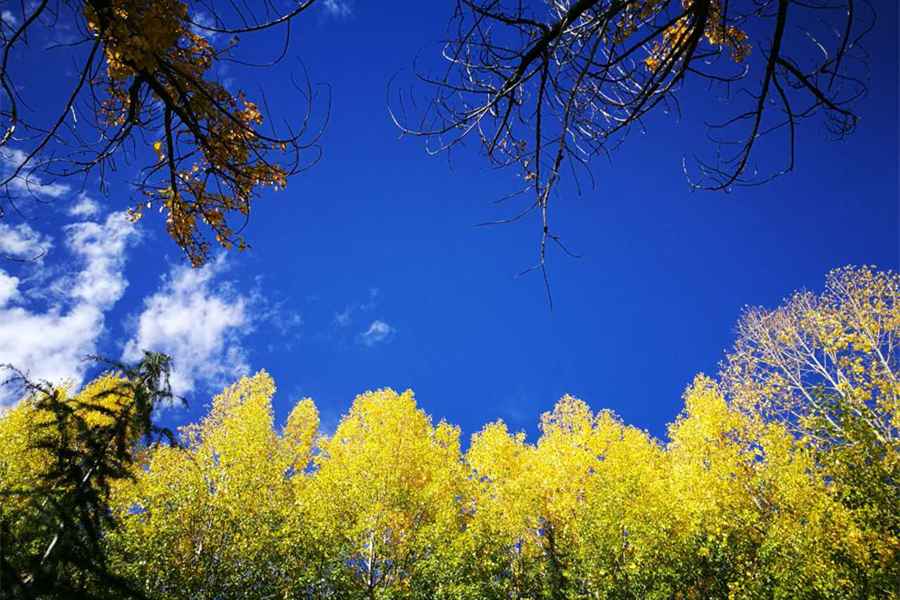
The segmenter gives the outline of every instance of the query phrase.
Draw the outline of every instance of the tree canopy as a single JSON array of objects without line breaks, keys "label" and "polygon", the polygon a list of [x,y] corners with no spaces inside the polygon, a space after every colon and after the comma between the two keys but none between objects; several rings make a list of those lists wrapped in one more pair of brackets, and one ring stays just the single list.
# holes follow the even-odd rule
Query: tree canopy
[{"label": "tree canopy", "polygon": [[[799,293],[774,310],[749,309],[741,320],[735,344],[718,378],[698,375],[684,393],[684,406],[662,441],[570,395],[541,417],[539,438],[533,443],[500,421],[488,424],[463,447],[458,427],[435,421],[419,407],[413,393],[383,389],[359,395],[333,432],[323,431],[314,402],[299,400],[282,427],[276,427],[272,405],[275,383],[265,371],[244,378],[215,397],[201,422],[181,428],[179,445],[128,438],[135,456],[128,473],[107,479],[101,549],[118,594],[159,598],[732,598],[897,598],[900,573],[899,396],[900,276],[863,267],[831,272],[824,294]],[[31,442],[43,427],[31,414],[47,400],[42,395],[5,412],[0,420],[0,490],[5,495],[2,522],[5,575],[26,572],[56,524],[32,499],[32,492],[54,479],[46,444]],[[102,577],[68,564],[67,582],[90,598],[114,594]],[[107,374],[85,388],[76,398],[94,397],[120,376]],[[10,597],[68,598],[52,588],[30,597],[12,589]],[[66,428],[49,428],[47,434],[66,441]]]}]

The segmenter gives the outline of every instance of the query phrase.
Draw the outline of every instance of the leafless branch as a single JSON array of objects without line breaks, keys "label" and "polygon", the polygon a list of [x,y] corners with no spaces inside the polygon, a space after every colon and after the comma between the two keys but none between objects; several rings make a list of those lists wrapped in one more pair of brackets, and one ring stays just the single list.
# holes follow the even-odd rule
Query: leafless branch
[{"label": "leafless branch", "polygon": [[[388,92],[388,110],[401,134],[424,138],[428,153],[444,153],[474,137],[482,154],[497,168],[514,168],[525,183],[519,189],[533,195],[525,209],[497,222],[512,222],[539,210],[541,217],[540,262],[532,270],[541,270],[546,282],[547,241],[562,245],[552,231],[548,215],[551,193],[565,176],[561,166],[567,163],[577,190],[580,170],[590,175],[590,161],[617,149],[634,126],[644,129],[643,118],[656,109],[679,111],[678,94],[689,81],[702,80],[702,87],[724,91],[737,113],[724,122],[709,125],[715,160],[698,159],[694,169],[684,168],[690,184],[697,189],[728,190],[735,186],[755,185],[793,169],[796,127],[802,119],[822,117],[829,133],[838,139],[852,131],[858,119],[855,108],[867,88],[866,54],[859,44],[874,23],[875,11],[866,0],[457,0],[443,47],[444,67],[439,73],[416,67],[414,89],[424,90],[427,101],[418,103],[392,82]],[[785,131],[789,166],[762,177],[750,160],[760,136]]]}]

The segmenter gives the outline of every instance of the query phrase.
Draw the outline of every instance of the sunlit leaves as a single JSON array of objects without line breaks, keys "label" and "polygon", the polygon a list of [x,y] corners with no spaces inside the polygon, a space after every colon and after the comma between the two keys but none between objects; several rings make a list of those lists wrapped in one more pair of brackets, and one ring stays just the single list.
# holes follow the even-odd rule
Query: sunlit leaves
[{"label": "sunlit leaves", "polygon": [[19,372],[17,381],[22,384],[24,398],[0,418],[0,495],[3,499],[0,515],[0,558],[5,590],[12,597],[37,598],[123,598],[140,597],[135,584],[129,584],[123,573],[111,571],[103,548],[105,541],[118,525],[109,508],[114,490],[130,480],[139,457],[137,445],[141,440],[150,442],[158,435],[166,437],[167,432],[153,424],[150,415],[163,404],[174,400],[168,385],[169,357],[147,352],[138,365],[112,364],[121,371],[106,372],[75,395],[67,387],[57,388],[44,382],[35,383]]},{"label": "sunlit leaves", "polygon": [[248,100],[242,91],[233,94],[210,74],[213,67],[229,54],[231,44],[219,50],[192,28],[187,4],[179,0],[148,2],[121,0],[107,3],[87,0],[83,12],[88,28],[102,42],[106,60],[105,77],[91,84],[102,87],[106,95],[102,103],[100,118],[111,139],[134,126],[147,126],[158,120],[163,138],[152,143],[158,164],[144,169],[140,189],[146,197],[130,210],[135,221],[155,205],[167,214],[167,231],[195,266],[203,266],[213,249],[202,230],[211,230],[217,244],[229,250],[235,244],[242,250],[247,247],[230,219],[246,220],[253,197],[263,188],[283,189],[287,182],[288,170],[268,158],[271,153],[283,153],[296,142],[290,137],[283,139],[258,132],[264,120],[258,105]]},{"label": "sunlit leaves", "polygon": [[150,454],[146,469],[138,473],[134,485],[121,488],[118,498],[118,514],[124,525],[111,540],[111,547],[121,558],[123,566],[151,592],[174,598],[219,597],[227,591],[230,597],[246,597],[254,589],[267,589],[280,594],[291,588],[290,566],[283,543],[295,494],[289,476],[305,466],[312,440],[308,432],[318,425],[317,415],[306,401],[292,418],[284,439],[274,430],[271,399],[275,391],[274,382],[264,371],[251,378],[244,378],[214,398],[208,415],[198,424],[182,428],[184,448],[158,447]]},{"label": "sunlit leaves", "polygon": [[[204,419],[182,429],[182,447],[160,444],[140,450],[130,478],[119,478],[111,488],[111,513],[116,522],[103,539],[116,572],[154,597],[167,598],[630,598],[828,599],[897,597],[900,534],[897,523],[896,368],[898,357],[897,276],[864,268],[832,272],[824,294],[798,293],[776,311],[748,310],[721,383],[702,375],[694,379],[664,442],[568,395],[541,417],[536,441],[498,421],[484,426],[463,453],[459,429],[442,421],[435,425],[410,392],[380,390],[359,395],[330,436],[319,432],[319,411],[309,398],[296,403],[278,429],[273,409],[274,381],[265,371],[241,380],[214,398]],[[53,459],[52,444],[37,445],[43,418],[27,400],[0,418],[0,485],[12,500],[4,501],[7,547],[32,552],[54,524],[27,512],[22,493],[37,486]],[[76,397],[104,401],[86,420],[99,427],[114,425],[131,405],[103,392],[117,387],[112,374],[90,384]],[[120,441],[130,447],[138,441],[133,435]]]},{"label": "sunlit leaves", "polygon": [[[308,516],[327,549],[322,559],[327,565],[325,578],[338,588],[367,597],[400,594],[414,581],[425,590],[438,584],[433,569],[459,532],[464,516],[461,504],[463,469],[460,463],[459,430],[442,422],[435,427],[428,415],[418,408],[410,391],[399,395],[388,389],[358,396],[348,415],[342,419],[334,434],[321,442],[321,452],[315,459],[316,470],[308,487]],[[430,566],[432,570],[428,578],[418,576]]]}]

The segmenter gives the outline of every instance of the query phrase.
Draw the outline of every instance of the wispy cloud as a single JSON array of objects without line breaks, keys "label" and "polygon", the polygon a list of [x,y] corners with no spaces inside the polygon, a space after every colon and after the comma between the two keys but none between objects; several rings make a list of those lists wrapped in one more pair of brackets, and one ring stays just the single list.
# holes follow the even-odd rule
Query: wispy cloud
[{"label": "wispy cloud", "polygon": [[50,238],[36,231],[27,224],[10,225],[6,223],[0,223],[0,254],[10,258],[23,260],[40,257],[50,249],[52,243]]},{"label": "wispy cloud", "polygon": [[375,309],[378,303],[378,299],[380,292],[379,287],[371,286],[368,293],[368,299],[364,302],[356,302],[346,307],[342,312],[335,312],[333,318],[334,324],[345,328],[350,326],[354,321],[354,313],[368,313]]},{"label": "wispy cloud", "polygon": [[350,306],[343,311],[339,313],[335,313],[334,318],[334,322],[338,325],[342,327],[347,327],[353,323],[352,315],[352,311]]},{"label": "wispy cloud", "polygon": [[75,204],[71,206],[67,212],[71,216],[79,218],[95,217],[101,210],[100,204],[85,193],[82,192],[78,194]]},{"label": "wispy cloud", "polygon": [[217,25],[214,18],[208,13],[204,11],[196,11],[191,17],[192,22],[190,26],[191,33],[203,37],[213,44],[220,34],[215,31],[210,31],[210,29],[216,29]]},{"label": "wispy cloud", "polygon": [[250,296],[249,301],[253,308],[254,322],[267,323],[276,329],[284,337],[291,332],[300,328],[304,323],[301,315],[292,306],[290,302],[284,299],[275,300],[263,291],[263,277],[257,276],[255,286]]},{"label": "wispy cloud", "polygon": [[328,16],[338,18],[347,18],[353,16],[354,13],[350,2],[343,0],[324,0],[323,6]]},{"label": "wispy cloud", "polygon": [[361,333],[359,337],[359,341],[362,345],[370,347],[380,343],[388,342],[392,339],[396,329],[382,320],[374,320],[366,331]]},{"label": "wispy cloud", "polygon": [[0,22],[11,30],[19,24],[19,20],[11,11],[7,10],[2,10],[0,13]]},{"label": "wispy cloud", "polygon": [[12,176],[19,167],[24,165],[17,175],[10,180],[8,184],[9,190],[16,195],[44,200],[52,200],[57,199],[69,193],[72,188],[68,185],[46,180],[37,174],[33,164],[25,164],[28,157],[26,153],[20,150],[12,148],[5,148],[0,151],[0,177],[4,180]]}]

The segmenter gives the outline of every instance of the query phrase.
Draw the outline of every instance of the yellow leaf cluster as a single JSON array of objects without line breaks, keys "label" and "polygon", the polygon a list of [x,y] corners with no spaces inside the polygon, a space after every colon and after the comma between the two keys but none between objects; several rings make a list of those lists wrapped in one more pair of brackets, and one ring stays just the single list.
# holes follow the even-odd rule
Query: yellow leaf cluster
[{"label": "yellow leaf cluster", "polygon": [[[713,46],[725,48],[735,63],[742,63],[752,49],[747,33],[739,27],[729,24],[726,20],[721,1],[717,0],[710,0],[705,22],[699,23],[693,15],[688,14],[680,18],[663,32],[661,40],[655,40],[644,62],[648,70],[655,71],[668,62],[677,59],[698,26],[702,29],[702,36]],[[682,0],[682,5],[686,12],[690,12],[694,4],[694,0]]]},{"label": "yellow leaf cluster", "polygon": [[[210,75],[212,67],[229,51],[215,49],[204,37],[191,30],[187,3],[180,0],[98,2],[86,0],[83,11],[88,27],[102,42],[106,60],[106,77],[102,83],[107,93],[99,116],[106,127],[120,131],[144,119],[159,118],[153,103],[158,103],[166,114],[162,127],[166,139],[152,143],[164,183],[141,187],[151,202],[141,201],[129,211],[132,220],[140,220],[146,207],[156,203],[167,215],[166,230],[196,267],[204,265],[213,247],[202,232],[208,227],[217,244],[229,250],[235,244],[242,250],[250,247],[235,232],[228,219],[232,214],[243,220],[249,214],[251,201],[262,188],[284,189],[288,178],[284,168],[266,158],[269,151],[285,152],[287,143],[257,133],[264,120],[258,105],[246,99],[242,91],[234,95]],[[150,90],[150,102],[140,98],[144,85]],[[182,164],[190,156],[194,162],[189,166]]]}]

